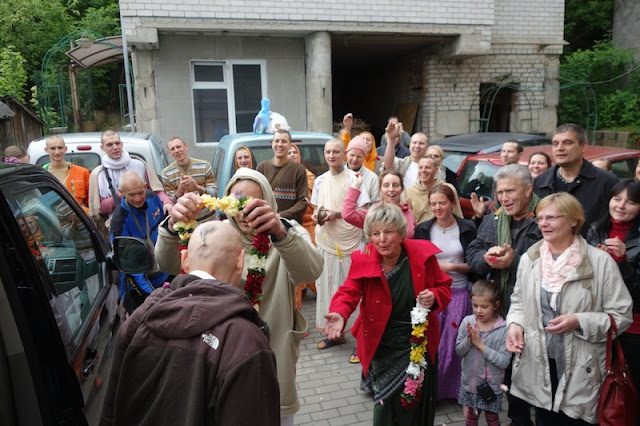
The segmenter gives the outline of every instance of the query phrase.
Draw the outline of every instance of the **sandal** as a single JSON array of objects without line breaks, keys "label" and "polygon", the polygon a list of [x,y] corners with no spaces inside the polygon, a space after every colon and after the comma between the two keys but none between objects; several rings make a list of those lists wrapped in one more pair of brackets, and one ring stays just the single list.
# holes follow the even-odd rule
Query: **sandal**
[{"label": "sandal", "polygon": [[359,364],[360,362],[360,360],[356,353],[356,349],[355,348],[349,358],[348,362],[351,364]]},{"label": "sandal", "polygon": [[337,340],[333,340],[325,339],[320,342],[316,345],[319,350],[323,350],[334,346],[339,345],[346,343],[346,338],[343,336],[341,339]]}]

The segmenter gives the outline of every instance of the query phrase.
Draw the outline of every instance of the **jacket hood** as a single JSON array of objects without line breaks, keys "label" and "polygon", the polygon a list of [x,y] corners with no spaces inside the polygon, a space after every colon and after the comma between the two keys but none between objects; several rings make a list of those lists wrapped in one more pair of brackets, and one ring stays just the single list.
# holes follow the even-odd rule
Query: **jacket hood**
[{"label": "jacket hood", "polygon": [[203,280],[193,275],[183,274],[174,279],[170,288],[164,288],[156,290],[146,299],[145,304],[151,304],[143,320],[148,328],[157,335],[166,340],[198,336],[206,331],[231,318],[243,317],[262,327],[264,323],[241,291],[233,285],[214,280]]},{"label": "jacket hood", "polygon": [[[278,211],[276,200],[269,182],[263,174],[255,170],[246,168],[242,168],[237,170],[231,179],[226,185],[224,193],[225,196],[230,194],[230,188],[237,182],[241,180],[250,180],[256,182],[261,188],[263,194],[263,198],[272,208],[274,212]],[[234,220],[229,220],[229,222],[240,234],[246,240],[247,238],[237,225]]]}]

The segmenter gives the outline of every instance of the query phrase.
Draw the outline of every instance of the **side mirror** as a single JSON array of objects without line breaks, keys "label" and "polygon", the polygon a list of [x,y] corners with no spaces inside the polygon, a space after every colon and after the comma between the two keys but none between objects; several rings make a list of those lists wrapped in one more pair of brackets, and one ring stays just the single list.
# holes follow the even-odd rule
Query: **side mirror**
[{"label": "side mirror", "polygon": [[140,238],[127,236],[119,236],[114,238],[114,251],[112,259],[115,264],[120,271],[128,274],[139,273],[147,273],[156,270],[156,265],[153,248],[149,246],[145,240]]}]

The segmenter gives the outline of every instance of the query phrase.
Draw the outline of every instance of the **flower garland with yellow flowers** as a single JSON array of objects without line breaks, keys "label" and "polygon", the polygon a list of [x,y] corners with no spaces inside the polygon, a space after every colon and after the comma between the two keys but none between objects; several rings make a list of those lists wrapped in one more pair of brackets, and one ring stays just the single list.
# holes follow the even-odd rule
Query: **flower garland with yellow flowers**
[{"label": "flower garland with yellow flowers", "polygon": [[404,385],[404,389],[401,395],[401,405],[407,409],[412,408],[416,403],[421,393],[427,364],[425,357],[427,356],[427,340],[426,333],[428,325],[428,315],[430,310],[421,306],[418,299],[416,305],[411,312],[412,333],[410,339],[411,348],[409,365],[406,370],[407,376]]},{"label": "flower garland with yellow flowers", "polygon": [[[270,239],[266,231],[255,235],[250,253],[250,258],[247,277],[244,289],[247,296],[253,307],[258,310],[261,302],[262,294],[262,285],[266,276],[266,261],[268,257],[270,246]],[[212,197],[206,194],[200,196],[201,202],[200,208],[207,208],[212,211],[217,210],[225,213],[230,218],[242,212],[245,206],[252,201],[251,197],[233,195],[231,194],[221,198]],[[186,249],[190,238],[197,225],[197,221],[193,220],[188,223],[179,221],[174,224],[174,230],[178,231],[180,243],[179,250]]]}]

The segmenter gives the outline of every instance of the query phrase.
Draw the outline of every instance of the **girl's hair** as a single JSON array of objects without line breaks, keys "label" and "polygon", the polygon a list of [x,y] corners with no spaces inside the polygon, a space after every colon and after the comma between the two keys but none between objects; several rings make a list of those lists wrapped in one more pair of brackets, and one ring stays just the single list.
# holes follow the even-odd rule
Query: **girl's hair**
[{"label": "girl's hair", "polygon": [[627,197],[632,201],[640,205],[640,181],[630,179],[621,181],[614,186],[610,192],[609,199],[610,199],[626,190],[627,192]]},{"label": "girl's hair", "polygon": [[6,157],[13,157],[19,159],[27,155],[27,153],[25,149],[19,146],[15,145],[10,145],[5,148],[3,152],[3,156]]},{"label": "girl's hair", "polygon": [[475,282],[472,286],[470,293],[470,297],[476,296],[480,297],[485,296],[489,297],[490,302],[495,306],[500,303],[500,292],[498,284],[491,280],[482,279]]},{"label": "girl's hair", "polygon": [[382,184],[385,177],[389,175],[392,175],[398,177],[400,181],[400,183],[402,190],[406,189],[404,187],[403,176],[401,173],[394,169],[387,169],[382,172],[382,173],[379,178],[379,188],[382,188]]},{"label": "girl's hair", "polygon": [[456,203],[456,199],[453,191],[448,185],[440,184],[442,185],[437,185],[432,188],[429,192],[429,196],[428,197],[430,202],[430,199],[431,195],[441,193],[439,194],[444,194],[451,203],[455,205]]},{"label": "girl's hair", "polygon": [[529,161],[530,164],[532,158],[537,155],[543,156],[545,158],[547,165],[548,169],[549,168],[552,166],[552,162],[551,158],[547,153],[540,151],[539,151],[531,154]]}]

